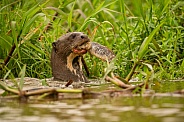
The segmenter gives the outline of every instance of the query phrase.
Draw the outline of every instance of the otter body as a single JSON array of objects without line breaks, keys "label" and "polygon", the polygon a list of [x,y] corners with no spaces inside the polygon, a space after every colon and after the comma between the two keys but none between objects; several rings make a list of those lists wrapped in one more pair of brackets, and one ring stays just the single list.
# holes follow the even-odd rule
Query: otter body
[{"label": "otter body", "polygon": [[80,32],[71,32],[73,33],[68,33],[59,38],[57,41],[52,44],[53,47],[51,55],[51,61],[52,73],[55,80],[68,81],[73,80],[71,81],[79,82],[77,81],[85,82],[89,82],[83,73],[82,68],[81,56],[86,53],[87,53],[87,48],[89,48],[90,43],[89,43],[90,41],[87,35],[84,34]]}]

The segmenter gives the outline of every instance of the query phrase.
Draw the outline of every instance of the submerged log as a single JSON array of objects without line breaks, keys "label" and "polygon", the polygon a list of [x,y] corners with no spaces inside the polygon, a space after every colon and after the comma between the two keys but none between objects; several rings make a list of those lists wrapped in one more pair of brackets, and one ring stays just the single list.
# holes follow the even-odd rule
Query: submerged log
[{"label": "submerged log", "polygon": [[[0,81],[0,87],[5,91],[10,93],[12,93],[8,95],[3,97],[0,97],[2,99],[19,98],[20,100],[31,99],[38,99],[36,100],[48,98],[57,99],[93,99],[107,97],[111,97],[109,98],[116,97],[123,97],[134,96],[153,97],[163,97],[167,96],[178,97],[184,97],[183,90],[178,91],[170,93],[156,93],[152,90],[147,90],[141,91],[141,86],[142,88],[143,84],[139,84],[134,86],[128,87],[126,85],[126,88],[117,90],[118,89],[106,90],[99,91],[97,92],[93,91],[89,88],[74,89],[66,88],[65,89],[53,87],[44,88],[38,87],[40,88],[33,88],[25,90],[20,91],[12,88],[8,86],[2,81]],[[136,92],[132,92],[137,88],[140,88],[139,92],[135,93]]]}]

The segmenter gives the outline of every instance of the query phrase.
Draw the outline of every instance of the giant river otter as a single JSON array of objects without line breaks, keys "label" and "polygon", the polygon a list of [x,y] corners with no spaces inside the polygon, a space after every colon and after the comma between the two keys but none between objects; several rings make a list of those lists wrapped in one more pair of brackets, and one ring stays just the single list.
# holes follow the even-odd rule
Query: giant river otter
[{"label": "giant river otter", "polygon": [[52,47],[53,45],[51,56],[51,61],[52,73],[55,80],[68,81],[72,80],[73,81],[77,82],[79,81],[84,82],[88,82],[88,81],[84,74],[82,70],[82,66],[81,57],[82,55],[88,52],[97,57],[103,60],[110,61],[115,57],[114,53],[106,47],[94,42],[90,42],[90,40],[87,35],[86,35],[81,32],[70,32],[72,33],[68,33],[62,36],[55,42],[53,42]]}]

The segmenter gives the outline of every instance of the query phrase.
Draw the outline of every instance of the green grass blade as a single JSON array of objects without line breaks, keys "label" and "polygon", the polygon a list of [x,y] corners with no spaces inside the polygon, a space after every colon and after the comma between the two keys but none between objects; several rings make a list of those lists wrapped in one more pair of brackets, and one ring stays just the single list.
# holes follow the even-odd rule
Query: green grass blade
[{"label": "green grass blade", "polygon": [[11,70],[8,70],[8,71],[3,78],[4,81],[7,77],[8,77],[11,72]]},{"label": "green grass blade", "polygon": [[167,9],[169,4],[171,1],[172,0],[164,0],[159,2],[163,4],[159,4],[163,6],[159,7],[161,8],[160,12],[159,10],[158,13],[160,19],[161,15],[163,15],[163,14],[166,10]]},{"label": "green grass blade", "polygon": [[[25,28],[27,26],[24,24],[27,24],[27,22],[31,17],[32,19],[34,15],[45,5],[50,1],[48,0],[46,2],[40,5],[40,3],[37,4],[30,9],[26,12],[24,13],[26,14],[23,14],[22,20],[20,24],[21,25],[21,29]],[[22,33],[19,34],[24,35]]]},{"label": "green grass blade", "polygon": [[38,53],[45,54],[44,51],[43,51],[33,44],[31,42],[27,41],[26,44],[31,47]]},{"label": "green grass blade", "polygon": [[24,79],[26,70],[26,66],[25,64],[21,70],[20,74],[19,74],[21,78],[19,83],[19,87],[21,91],[22,90],[24,82]]},{"label": "green grass blade", "polygon": [[33,19],[31,19],[25,23],[25,27],[24,25],[21,35],[25,35],[27,31],[31,30],[29,29],[31,26],[35,21],[38,17],[41,17],[46,15],[43,13],[39,13],[37,14],[36,15],[31,18]]},{"label": "green grass blade", "polygon": [[70,11],[68,18],[68,23],[69,27],[71,30],[72,31],[71,25],[72,27],[71,23],[72,25],[72,20],[73,12],[76,2],[76,0],[73,2],[73,5]]},{"label": "green grass blade", "polygon": [[149,43],[153,40],[152,39],[156,32],[158,32],[160,28],[164,23],[163,21],[162,23],[157,26],[150,34],[149,36],[144,39],[143,43],[142,43],[138,52],[138,59],[141,60],[145,54],[148,48]]},{"label": "green grass blade", "polygon": [[12,21],[11,24],[12,35],[14,42],[16,46],[16,50],[18,54],[19,60],[21,56],[20,55],[20,54],[18,46],[17,34],[16,29],[16,22],[14,21]]},{"label": "green grass blade", "polygon": [[114,1],[109,3],[105,5],[104,6],[105,2],[106,1],[101,2],[101,3],[96,9],[92,11],[90,15],[85,19],[84,23],[79,30],[80,31],[84,29],[85,26],[86,28],[86,25],[90,19],[90,18],[94,16],[100,12],[104,10],[102,9],[105,8],[111,5],[116,2],[118,1],[116,0]]},{"label": "green grass blade", "polygon": [[41,9],[37,6],[40,4],[37,4],[30,9],[24,14],[23,15],[22,20],[20,24],[21,26],[21,30],[23,28],[25,24],[27,19],[31,17],[37,12],[39,11],[37,10]]}]

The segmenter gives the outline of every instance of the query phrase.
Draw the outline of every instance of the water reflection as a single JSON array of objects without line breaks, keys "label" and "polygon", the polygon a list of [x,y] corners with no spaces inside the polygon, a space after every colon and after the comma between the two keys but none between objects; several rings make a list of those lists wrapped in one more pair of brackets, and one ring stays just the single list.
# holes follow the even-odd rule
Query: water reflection
[{"label": "water reflection", "polygon": [[110,98],[92,99],[84,100],[80,99],[72,100],[50,101],[41,101],[37,102],[33,101],[29,101],[28,104],[23,104],[18,102],[12,101],[0,101],[0,117],[2,122],[21,122],[19,121],[28,122],[57,122],[61,121],[74,122],[92,122],[96,121],[105,122],[115,122],[119,121],[124,122],[151,122],[149,121],[156,122],[154,121],[161,122],[182,122],[184,118],[184,98],[182,97],[176,98],[178,97],[161,97],[163,98],[157,97],[153,98],[149,97],[141,98],[143,97],[120,97],[116,98]]}]

